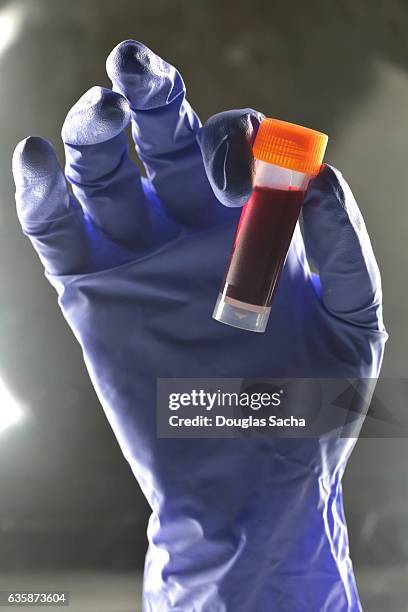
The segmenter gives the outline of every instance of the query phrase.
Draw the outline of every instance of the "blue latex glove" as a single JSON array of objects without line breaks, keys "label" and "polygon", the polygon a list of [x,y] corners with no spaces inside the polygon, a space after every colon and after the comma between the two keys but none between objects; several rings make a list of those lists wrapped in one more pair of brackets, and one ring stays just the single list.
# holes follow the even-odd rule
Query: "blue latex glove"
[{"label": "blue latex glove", "polygon": [[[386,337],[382,321],[380,277],[363,220],[349,188],[339,172],[326,166],[310,186],[304,206],[305,244],[321,276],[310,275],[301,232],[296,229],[265,334],[254,334],[216,323],[211,317],[230,252],[240,207],[251,193],[253,163],[250,146],[262,115],[252,110],[233,111],[212,117],[203,128],[186,100],[184,84],[177,71],[141,44],[129,41],[118,46],[109,57],[107,67],[115,91],[93,88],[72,108],[63,127],[66,156],[65,177],[50,144],[32,137],[17,146],[14,161],[18,215],[59,295],[61,309],[84,351],[87,367],[112,428],[152,509],[148,530],[150,545],[146,560],[143,598],[145,612],[303,612],[361,610],[350,561],[342,500],[341,477],[354,443],[353,439],[158,439],[156,435],[155,398],[157,377],[377,377]],[[137,151],[147,170],[148,180],[143,180],[129,159],[124,129],[131,120]],[[75,197],[69,194],[65,178],[71,183]]]}]

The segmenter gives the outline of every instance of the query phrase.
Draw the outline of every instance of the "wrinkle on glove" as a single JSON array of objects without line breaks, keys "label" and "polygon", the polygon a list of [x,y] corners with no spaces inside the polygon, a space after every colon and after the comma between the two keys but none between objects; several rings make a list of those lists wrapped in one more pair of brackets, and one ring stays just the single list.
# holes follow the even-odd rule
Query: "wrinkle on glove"
[{"label": "wrinkle on glove", "polygon": [[[305,239],[297,226],[273,305],[267,332],[255,334],[220,324],[211,318],[237,226],[239,210],[251,193],[253,170],[251,145],[262,115],[249,109],[231,111],[211,118],[203,127],[185,98],[185,86],[178,72],[141,43],[127,40],[114,50],[107,63],[115,91],[95,89],[69,113],[63,132],[66,154],[66,176],[73,186],[76,198],[70,197],[51,144],[32,138],[19,145],[13,161],[18,212],[25,233],[30,237],[58,294],[62,311],[83,349],[87,368],[111,427],[153,511],[148,526],[149,548],[145,563],[143,612],[356,612],[361,610],[349,553],[341,481],[355,438],[280,439],[276,438],[207,439],[159,439],[156,434],[156,378],[375,378],[379,374],[386,337],[382,320],[380,276],[360,212],[341,174],[327,166],[311,185],[304,205]],[[122,130],[130,118],[137,151],[146,167],[149,179],[144,181],[129,160]],[[319,276],[310,274],[307,255],[318,268]]]}]

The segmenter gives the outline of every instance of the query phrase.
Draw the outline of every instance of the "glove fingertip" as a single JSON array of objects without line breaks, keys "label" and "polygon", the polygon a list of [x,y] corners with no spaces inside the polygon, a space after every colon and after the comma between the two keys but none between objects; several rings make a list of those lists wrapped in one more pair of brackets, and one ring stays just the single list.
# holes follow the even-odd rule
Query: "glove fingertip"
[{"label": "glove fingertip", "polygon": [[56,158],[54,147],[45,139],[35,136],[29,136],[18,143],[14,151],[12,165],[14,177],[16,184],[35,178],[40,174],[46,172],[49,167],[54,165]]},{"label": "glove fingertip", "polygon": [[323,163],[319,174],[314,177],[310,183],[310,187],[317,188],[322,191],[340,192],[343,185],[347,184],[340,170],[329,164]]},{"label": "glove fingertip", "polygon": [[61,133],[64,143],[76,146],[83,146],[99,144],[112,139],[125,130],[130,121],[130,109],[126,98],[119,93],[106,88],[96,86],[88,90],[70,110],[65,120]]},{"label": "glove fingertip", "polygon": [[142,43],[134,40],[125,40],[115,47],[108,57],[106,64],[107,73],[114,86],[115,91],[120,91],[129,101],[133,110],[153,110],[167,105],[177,96],[185,92],[185,85],[178,71],[171,65]]},{"label": "glove fingertip", "polygon": [[61,214],[61,210],[66,210],[69,198],[64,176],[58,161],[54,147],[47,141],[39,137],[30,136],[19,143],[16,148],[13,157],[13,172],[16,188],[16,199],[17,213],[22,226],[26,229],[39,223],[45,222]]},{"label": "glove fingertip", "polygon": [[251,109],[242,109],[220,113],[210,118],[205,124],[200,132],[198,140],[202,153],[207,176],[213,190],[218,200],[227,207],[242,207],[247,201],[251,194],[253,188],[254,168],[254,159],[252,151],[252,145],[263,115]]}]

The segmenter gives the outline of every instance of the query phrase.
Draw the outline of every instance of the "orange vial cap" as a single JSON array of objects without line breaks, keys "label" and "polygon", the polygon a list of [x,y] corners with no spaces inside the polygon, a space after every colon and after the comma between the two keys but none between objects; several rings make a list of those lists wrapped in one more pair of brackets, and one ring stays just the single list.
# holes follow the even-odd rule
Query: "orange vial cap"
[{"label": "orange vial cap", "polygon": [[320,132],[295,124],[271,118],[264,118],[260,124],[253,146],[253,154],[256,159],[306,174],[315,175],[319,173],[328,141],[328,136]]}]

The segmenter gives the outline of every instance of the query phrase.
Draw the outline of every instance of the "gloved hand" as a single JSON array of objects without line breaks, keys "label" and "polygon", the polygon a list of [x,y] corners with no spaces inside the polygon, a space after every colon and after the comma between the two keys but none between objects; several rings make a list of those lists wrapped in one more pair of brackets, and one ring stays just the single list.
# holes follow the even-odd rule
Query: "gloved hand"
[{"label": "gloved hand", "polygon": [[[224,113],[211,118],[203,128],[185,98],[185,87],[178,72],[140,43],[126,41],[113,50],[106,65],[114,91],[94,87],[70,110],[62,131],[66,154],[65,177],[50,143],[35,137],[18,144],[13,162],[19,219],[42,261],[51,283],[56,287],[64,315],[83,348],[87,367],[110,424],[152,509],[148,530],[150,545],[146,560],[143,598],[145,612],[303,612],[360,610],[350,559],[342,501],[341,477],[355,440],[347,439],[158,439],[156,433],[155,400],[157,377],[377,377],[386,336],[382,321],[380,277],[362,217],[341,174],[327,165],[309,188],[303,211],[305,240],[296,229],[265,334],[254,334],[216,323],[211,317],[230,251],[240,207],[248,198],[252,187],[252,142],[262,115],[249,109]],[[137,150],[149,177],[143,180],[129,158],[124,130],[131,120]],[[304,248],[319,271],[319,277],[311,275]],[[65,178],[73,187],[71,196]]]}]

